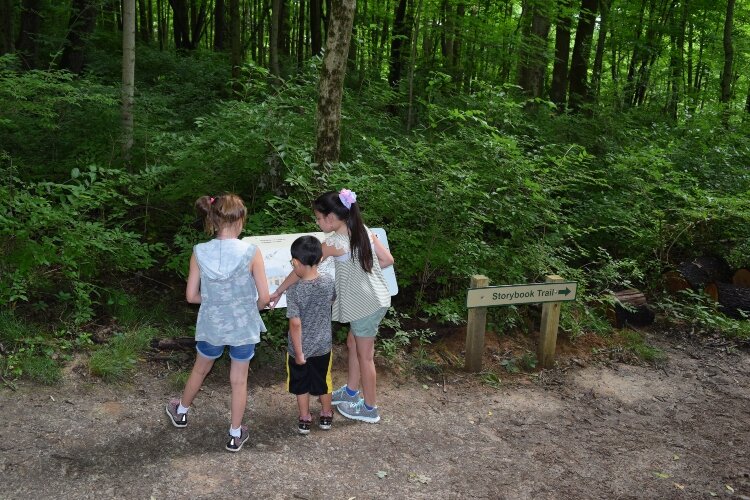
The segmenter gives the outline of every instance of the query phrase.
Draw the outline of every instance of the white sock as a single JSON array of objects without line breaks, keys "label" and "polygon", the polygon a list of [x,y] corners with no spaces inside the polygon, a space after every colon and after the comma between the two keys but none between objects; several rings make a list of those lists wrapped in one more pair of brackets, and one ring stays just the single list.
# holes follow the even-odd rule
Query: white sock
[{"label": "white sock", "polygon": [[180,403],[177,409],[177,413],[180,414],[184,414],[188,412],[189,408],[190,407],[184,407],[181,402]]},{"label": "white sock", "polygon": [[231,436],[237,438],[241,437],[241,427],[234,429],[233,429],[230,424],[230,428],[229,432]]}]

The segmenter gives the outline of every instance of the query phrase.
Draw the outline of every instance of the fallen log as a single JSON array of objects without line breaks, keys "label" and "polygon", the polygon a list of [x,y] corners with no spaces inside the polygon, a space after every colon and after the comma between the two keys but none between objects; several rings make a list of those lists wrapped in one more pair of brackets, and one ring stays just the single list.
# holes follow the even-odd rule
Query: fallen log
[{"label": "fallen log", "polygon": [[647,326],[653,323],[655,315],[648,305],[646,297],[640,290],[634,289],[627,289],[612,293],[613,299],[613,305],[607,311],[607,316],[611,324],[617,328],[621,328],[627,325],[638,327]]},{"label": "fallen log", "polygon": [[176,350],[180,349],[187,350],[191,350],[195,348],[196,341],[194,337],[174,337],[176,338],[156,339],[152,342],[152,347],[161,350]]},{"label": "fallen log", "polygon": [[673,293],[689,288],[698,291],[703,289],[707,284],[716,282],[725,283],[730,282],[731,276],[731,270],[728,264],[724,259],[717,257],[712,257],[702,256],[679,264],[676,270],[670,271],[663,275],[664,284],[666,289]]},{"label": "fallen log", "polygon": [[719,304],[719,310],[728,316],[736,318],[743,318],[741,311],[750,316],[750,288],[724,283],[710,283],[704,287],[704,292]]},{"label": "fallen log", "polygon": [[750,287],[750,270],[746,268],[740,268],[735,271],[732,277],[732,284],[743,287]]}]

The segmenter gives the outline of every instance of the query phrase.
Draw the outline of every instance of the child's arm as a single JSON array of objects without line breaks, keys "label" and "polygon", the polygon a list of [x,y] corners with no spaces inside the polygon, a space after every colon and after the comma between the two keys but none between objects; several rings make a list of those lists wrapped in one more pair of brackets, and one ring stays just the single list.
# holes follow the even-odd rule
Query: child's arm
[{"label": "child's arm", "polygon": [[268,283],[266,275],[263,257],[259,248],[256,248],[254,256],[249,266],[250,273],[251,273],[255,282],[258,293],[257,307],[260,310],[264,309],[269,303],[270,299],[268,287]]},{"label": "child's arm", "polygon": [[296,365],[304,365],[306,362],[302,347],[302,330],[301,319],[298,317],[289,318],[289,329],[292,346],[295,354],[294,357]]},{"label": "child's arm", "polygon": [[270,305],[271,309],[273,309],[283,294],[288,288],[299,280],[299,277],[292,271],[282,283],[270,296]]},{"label": "child's arm", "polygon": [[395,260],[390,252],[380,241],[378,237],[373,234],[372,239],[374,246],[376,255],[378,259],[381,269],[393,265]]},{"label": "child's arm", "polygon": [[201,304],[200,283],[200,272],[195,255],[196,254],[192,254],[190,259],[189,272],[186,289],[186,299],[188,303],[197,304]]}]

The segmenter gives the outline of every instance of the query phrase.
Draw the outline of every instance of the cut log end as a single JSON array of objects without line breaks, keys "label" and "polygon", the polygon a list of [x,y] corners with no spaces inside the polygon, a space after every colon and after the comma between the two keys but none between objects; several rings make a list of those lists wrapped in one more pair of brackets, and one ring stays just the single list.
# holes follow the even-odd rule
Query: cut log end
[{"label": "cut log end", "polygon": [[636,289],[626,289],[612,294],[614,301],[613,307],[609,307],[606,312],[606,315],[611,324],[616,328],[621,328],[627,325],[638,327],[647,326],[653,323],[655,315],[648,305],[645,295],[640,291]]},{"label": "cut log end", "polygon": [[750,270],[746,268],[741,268],[734,272],[732,279],[732,283],[737,286],[748,288],[750,288]]}]

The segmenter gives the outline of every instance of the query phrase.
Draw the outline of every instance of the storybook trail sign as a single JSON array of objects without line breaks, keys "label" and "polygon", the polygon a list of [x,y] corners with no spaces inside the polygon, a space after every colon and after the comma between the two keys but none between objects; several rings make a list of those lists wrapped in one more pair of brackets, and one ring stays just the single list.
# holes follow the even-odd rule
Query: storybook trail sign
[{"label": "storybook trail sign", "polygon": [[554,364],[554,360],[561,302],[575,301],[577,293],[577,282],[567,281],[556,275],[548,275],[544,283],[538,283],[496,286],[490,287],[488,277],[477,274],[471,278],[470,288],[467,293],[468,320],[467,324],[465,368],[471,372],[481,372],[487,307],[534,303],[543,303],[539,341],[537,351],[537,359],[540,366],[547,369]]},{"label": "storybook trail sign", "polygon": [[[292,270],[290,248],[292,243],[300,236],[311,235],[317,237],[322,243],[327,235],[322,232],[310,232],[308,233],[301,233],[244,237],[243,241],[250,242],[259,248],[263,256],[266,274],[270,293],[273,293],[277,289]],[[393,265],[382,270],[391,296],[398,294],[398,288]],[[319,265],[319,272],[325,272],[335,278],[335,269],[332,257],[328,258]],[[381,228],[369,228],[386,248],[390,248],[385,231]],[[286,308],[286,297],[284,294],[274,308]]]}]

